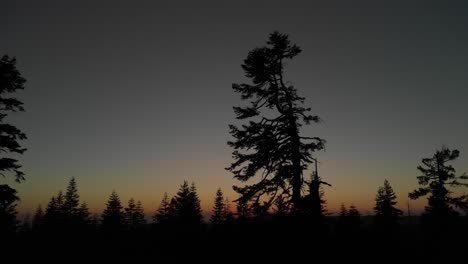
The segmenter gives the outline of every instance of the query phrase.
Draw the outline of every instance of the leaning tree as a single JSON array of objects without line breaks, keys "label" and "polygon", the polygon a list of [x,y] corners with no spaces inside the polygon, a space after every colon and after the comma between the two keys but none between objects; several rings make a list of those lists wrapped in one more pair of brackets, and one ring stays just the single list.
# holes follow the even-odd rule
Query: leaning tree
[{"label": "leaning tree", "polygon": [[248,201],[269,208],[277,199],[281,199],[291,206],[293,212],[297,212],[301,208],[302,192],[305,182],[303,178],[303,172],[313,160],[312,153],[323,148],[324,140],[318,137],[302,136],[300,128],[305,124],[316,123],[320,120],[318,116],[309,114],[310,108],[304,106],[305,98],[299,96],[295,87],[286,80],[284,70],[286,61],[292,59],[302,51],[296,44],[291,44],[288,35],[275,32],[270,35],[266,46],[251,50],[241,66],[251,83],[232,84],[233,90],[241,95],[241,100],[250,100],[250,104],[246,106],[233,107],[238,120],[249,120],[249,122],[240,126],[230,125],[230,134],[236,139],[227,143],[234,149],[233,156],[235,161],[226,169],[233,173],[235,178],[243,182],[258,177],[258,182],[249,185],[239,186],[234,186],[234,190],[240,194],[240,199],[244,202]]}]

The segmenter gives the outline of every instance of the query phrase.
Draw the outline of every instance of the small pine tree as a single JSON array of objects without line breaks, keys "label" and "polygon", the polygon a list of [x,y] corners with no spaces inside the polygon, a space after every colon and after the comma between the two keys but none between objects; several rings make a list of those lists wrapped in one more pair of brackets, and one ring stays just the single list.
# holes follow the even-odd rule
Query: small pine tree
[{"label": "small pine tree", "polygon": [[124,221],[127,226],[127,227],[131,228],[132,226],[133,215],[135,211],[136,206],[135,202],[133,198],[130,198],[129,202],[128,200],[128,206],[125,208],[124,209],[125,220]]},{"label": "small pine tree", "polygon": [[68,221],[72,221],[78,216],[79,210],[79,198],[76,181],[74,177],[72,177],[69,182],[64,198],[63,207],[64,216],[66,217]]},{"label": "small pine tree", "polygon": [[213,212],[211,216],[210,221],[213,225],[219,225],[224,223],[225,221],[225,213],[226,205],[224,202],[224,197],[221,188],[219,188],[216,193],[215,198],[213,210]]},{"label": "small pine tree", "polygon": [[128,202],[128,206],[124,209],[125,213],[125,223],[130,230],[135,230],[140,227],[145,223],[143,208],[140,200],[136,204],[135,201],[132,197]]},{"label": "small pine tree", "polygon": [[101,217],[102,221],[102,227],[104,230],[114,232],[121,231],[123,227],[125,217],[119,196],[114,190],[111,194],[104,210]]},{"label": "small pine tree", "polygon": [[141,201],[139,200],[138,200],[136,205],[134,217],[134,221],[135,225],[140,227],[145,224],[146,224],[145,214],[144,213],[144,209]]},{"label": "small pine tree", "polygon": [[162,199],[158,209],[157,210],[153,218],[155,223],[159,223],[166,224],[170,222],[174,218],[175,214],[174,210],[176,209],[172,206],[167,194],[167,192],[165,192]]},{"label": "small pine tree", "polygon": [[395,207],[396,203],[396,196],[389,182],[386,179],[383,186],[379,187],[375,200],[376,203],[374,208],[375,214],[375,222],[377,227],[381,229],[390,231],[391,230],[398,225],[398,221],[402,214],[403,214],[402,210]]},{"label": "small pine tree", "polygon": [[58,214],[58,210],[55,196],[52,196],[50,199],[46,208],[45,217],[45,221],[47,222],[51,222],[51,220],[55,219],[57,214]]},{"label": "small pine tree", "polygon": [[64,209],[65,198],[62,191],[60,190],[55,198],[56,207],[58,214],[63,221]]},{"label": "small pine tree", "polygon": [[60,190],[56,196],[52,196],[46,208],[46,211],[44,217],[44,225],[49,229],[55,230],[64,228],[63,227],[64,221],[63,206],[64,202],[64,198],[62,192]]},{"label": "small pine tree", "polygon": [[200,201],[198,197],[197,191],[194,182],[189,186],[188,182],[184,180],[184,183],[180,186],[179,190],[171,203],[173,203],[175,211],[177,223],[188,225],[197,225],[201,224],[202,219]]}]

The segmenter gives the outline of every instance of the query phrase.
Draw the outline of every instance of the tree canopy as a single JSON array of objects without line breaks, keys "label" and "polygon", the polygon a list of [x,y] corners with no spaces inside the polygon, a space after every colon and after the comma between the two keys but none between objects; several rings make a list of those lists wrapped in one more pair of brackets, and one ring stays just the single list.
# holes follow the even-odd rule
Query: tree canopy
[{"label": "tree canopy", "polygon": [[295,87],[285,80],[284,63],[298,55],[302,50],[296,45],[291,43],[288,35],[274,32],[269,37],[267,45],[250,51],[242,66],[246,77],[250,79],[251,83],[232,84],[233,90],[241,95],[241,100],[250,100],[250,105],[233,107],[238,120],[251,120],[242,126],[230,125],[230,133],[236,140],[227,142],[234,150],[232,155],[235,160],[227,169],[234,174],[235,178],[242,182],[246,182],[255,176],[259,178],[257,183],[240,187],[235,185],[233,189],[241,195],[239,199],[246,201],[253,201],[260,205],[259,200],[263,200],[262,206],[269,208],[279,196],[296,211],[300,207],[301,193],[304,186],[303,173],[312,161],[312,152],[322,149],[324,145],[324,140],[318,137],[301,136],[300,129],[302,125],[319,122],[319,117],[308,113],[311,109],[303,106],[305,98],[299,96]]}]

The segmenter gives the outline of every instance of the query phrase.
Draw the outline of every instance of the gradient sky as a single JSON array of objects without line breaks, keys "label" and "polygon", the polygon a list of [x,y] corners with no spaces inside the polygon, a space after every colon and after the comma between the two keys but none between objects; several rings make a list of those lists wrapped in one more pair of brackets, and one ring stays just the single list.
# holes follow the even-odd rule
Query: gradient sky
[{"label": "gradient sky", "polygon": [[[19,158],[28,180],[18,185],[9,178],[0,179],[17,189],[22,200],[18,208],[23,213],[34,210],[38,204],[46,205],[51,196],[65,189],[70,178],[76,177],[81,198],[87,202],[93,212],[100,212],[114,188],[125,203],[131,197],[142,201],[146,212],[153,214],[166,190],[171,197],[185,178],[197,184],[204,210],[210,211],[217,187],[221,187],[231,201],[237,197],[230,187],[238,183],[225,168],[232,162],[228,124],[236,120],[231,106],[242,104],[239,96],[232,91],[231,83],[247,81],[240,66],[249,51],[264,44],[269,34],[275,30],[288,34],[304,51],[287,65],[286,75],[316,114],[324,119],[323,123],[303,128],[304,135],[322,137],[327,140],[326,151],[317,153],[320,176],[334,186],[324,189],[329,211],[336,211],[342,202],[355,205],[364,213],[371,212],[377,189],[387,178],[397,193],[400,208],[406,208],[407,193],[417,188],[418,166],[422,158],[430,156],[443,145],[461,150],[461,156],[454,166],[460,173],[468,170],[468,9],[457,2],[418,5],[398,4],[393,0],[388,7],[356,1],[345,4],[301,3],[287,0],[287,5],[274,1],[226,3],[199,1],[195,4],[167,1],[97,1],[87,2],[55,1],[4,1],[0,10],[0,53],[17,57],[17,67],[27,80],[26,89],[17,95],[25,104],[26,112],[11,116],[9,121],[25,131],[29,138],[23,145],[29,150]],[[427,199],[410,202],[414,211],[422,208]]]}]

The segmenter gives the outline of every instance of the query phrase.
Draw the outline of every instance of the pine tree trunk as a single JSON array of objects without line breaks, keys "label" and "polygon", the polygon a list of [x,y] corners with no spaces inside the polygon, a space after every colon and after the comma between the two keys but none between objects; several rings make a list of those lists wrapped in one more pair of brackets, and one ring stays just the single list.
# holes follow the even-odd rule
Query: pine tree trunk
[{"label": "pine tree trunk", "polygon": [[291,145],[292,157],[292,185],[293,189],[292,200],[294,210],[298,210],[300,206],[301,192],[303,180],[302,182],[302,170],[300,152],[300,141],[296,121],[293,114],[291,109],[288,114],[289,118],[290,134],[291,140],[292,147]]}]

